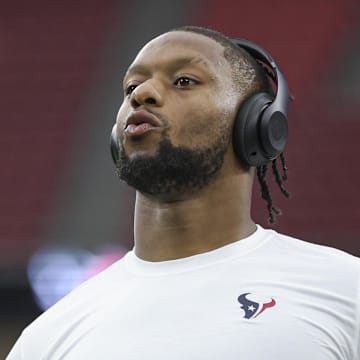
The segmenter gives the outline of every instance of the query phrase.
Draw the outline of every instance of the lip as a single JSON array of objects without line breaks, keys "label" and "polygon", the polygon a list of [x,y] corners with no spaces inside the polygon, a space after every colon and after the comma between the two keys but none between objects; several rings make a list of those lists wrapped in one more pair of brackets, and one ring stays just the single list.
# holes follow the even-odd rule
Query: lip
[{"label": "lip", "polygon": [[159,121],[156,117],[156,116],[145,110],[134,110],[136,111],[132,111],[126,119],[126,120],[124,128],[125,133],[129,125],[136,125],[147,124],[151,127],[158,127],[161,125]]},{"label": "lip", "polygon": [[146,133],[151,130],[155,130],[160,128],[161,124],[159,120],[155,115],[144,109],[137,110],[133,110],[126,119],[124,129],[124,133],[127,137],[138,138],[142,136]]}]

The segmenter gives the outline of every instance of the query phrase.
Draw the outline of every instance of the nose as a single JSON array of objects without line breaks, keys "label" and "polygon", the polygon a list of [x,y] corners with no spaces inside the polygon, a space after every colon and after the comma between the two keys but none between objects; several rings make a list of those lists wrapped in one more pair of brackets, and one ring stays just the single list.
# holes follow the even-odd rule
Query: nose
[{"label": "nose", "polygon": [[160,85],[155,86],[155,85],[152,81],[148,80],[140,84],[134,89],[132,93],[130,102],[132,107],[136,108],[142,105],[161,106],[163,103],[163,98],[162,94],[160,90]]}]

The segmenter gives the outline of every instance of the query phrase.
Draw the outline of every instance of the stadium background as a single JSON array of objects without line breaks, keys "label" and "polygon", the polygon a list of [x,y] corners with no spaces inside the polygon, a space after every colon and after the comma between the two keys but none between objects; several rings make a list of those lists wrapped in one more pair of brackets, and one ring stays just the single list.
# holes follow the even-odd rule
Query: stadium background
[{"label": "stadium background", "polygon": [[[292,194],[291,201],[283,200],[276,187],[272,186],[275,201],[284,211],[274,229],[314,242],[334,246],[360,257],[359,164],[360,112],[359,108],[360,92],[360,3],[355,0],[250,1],[234,0],[167,0],[145,1],[138,0],[18,1],[1,1],[0,22],[0,107],[1,111],[0,160],[0,359],[6,354],[24,326],[42,311],[34,286],[37,268],[42,267],[42,285],[49,294],[56,286],[66,288],[117,258],[132,245],[132,210],[134,193],[118,181],[114,174],[108,148],[109,136],[122,96],[121,81],[124,71],[136,52],[152,37],[175,26],[191,24],[208,26],[234,37],[246,38],[257,42],[270,52],[280,65],[288,80],[295,102],[291,104],[289,117],[290,135],[286,154],[290,177],[287,185]],[[253,216],[261,224],[267,226],[265,206],[255,186]]]}]

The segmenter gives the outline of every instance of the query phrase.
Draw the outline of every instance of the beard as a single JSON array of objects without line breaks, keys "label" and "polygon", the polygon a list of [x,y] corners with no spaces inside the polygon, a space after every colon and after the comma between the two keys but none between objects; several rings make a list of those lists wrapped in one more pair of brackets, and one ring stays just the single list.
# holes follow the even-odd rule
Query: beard
[{"label": "beard", "polygon": [[226,151],[228,147],[228,141],[225,140],[225,136],[221,137],[210,147],[203,149],[194,149],[183,146],[174,146],[168,138],[166,134],[164,134],[156,154],[151,156],[146,155],[137,157],[130,159],[126,154],[123,146],[120,146],[119,155],[119,159],[116,165],[116,171],[119,178],[126,183],[142,193],[150,195],[159,195],[190,192],[198,191],[208,185],[220,170],[223,164]]}]

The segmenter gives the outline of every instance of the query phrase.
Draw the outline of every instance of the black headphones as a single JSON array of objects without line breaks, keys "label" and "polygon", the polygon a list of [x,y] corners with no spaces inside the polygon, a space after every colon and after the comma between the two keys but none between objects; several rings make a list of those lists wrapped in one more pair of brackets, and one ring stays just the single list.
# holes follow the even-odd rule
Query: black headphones
[{"label": "black headphones", "polygon": [[[276,92],[275,96],[269,93],[262,92],[254,94],[244,101],[240,108],[234,123],[233,140],[234,151],[243,164],[250,166],[259,166],[264,165],[278,157],[284,150],[287,140],[288,135],[287,114],[287,109],[289,98],[289,93],[286,80],[276,63],[267,52],[257,45],[249,41],[241,39],[231,39],[234,43],[249,53],[255,60],[268,66],[274,74],[268,74],[273,80],[276,85]],[[119,142],[115,123],[111,132],[110,143],[111,156],[116,165],[119,160]]]},{"label": "black headphones", "polygon": [[111,155],[113,162],[117,165],[120,159],[120,146],[118,137],[117,132],[117,125],[116,122],[113,126],[111,133],[110,140],[110,147]]},{"label": "black headphones", "polygon": [[233,143],[234,151],[243,164],[256,167],[264,165],[278,157],[284,150],[288,136],[287,111],[288,104],[290,97],[286,80],[276,63],[267,52],[257,45],[247,40],[239,39],[231,39],[234,43],[246,51],[257,61],[264,64],[269,67],[272,73],[267,72],[274,82],[276,86],[276,92],[275,96],[269,93],[262,92],[254,94],[244,101],[241,105],[234,123],[233,138]]}]

